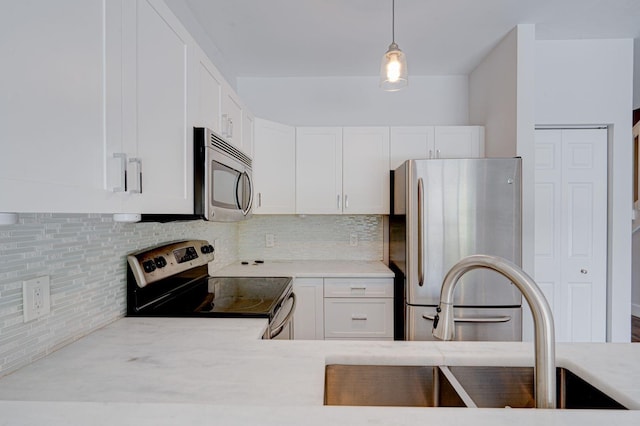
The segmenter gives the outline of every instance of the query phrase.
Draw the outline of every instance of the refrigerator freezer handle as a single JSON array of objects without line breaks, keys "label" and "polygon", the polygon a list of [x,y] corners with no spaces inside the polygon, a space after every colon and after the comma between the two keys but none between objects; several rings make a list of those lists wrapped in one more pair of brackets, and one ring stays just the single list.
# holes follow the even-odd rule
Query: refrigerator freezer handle
[{"label": "refrigerator freezer handle", "polygon": [[[480,317],[458,318],[454,318],[454,322],[458,322],[465,323],[463,322],[472,323],[496,323],[507,322],[511,320],[511,316],[498,316],[496,317]],[[427,320],[434,321],[436,316],[423,314],[422,317]]]},{"label": "refrigerator freezer handle", "polygon": [[417,196],[418,210],[417,212],[418,216],[418,248],[417,252],[418,260],[418,285],[423,287],[424,281],[424,256],[423,249],[424,251],[423,240],[423,210],[424,196],[423,179],[419,177],[418,182],[418,198]]}]

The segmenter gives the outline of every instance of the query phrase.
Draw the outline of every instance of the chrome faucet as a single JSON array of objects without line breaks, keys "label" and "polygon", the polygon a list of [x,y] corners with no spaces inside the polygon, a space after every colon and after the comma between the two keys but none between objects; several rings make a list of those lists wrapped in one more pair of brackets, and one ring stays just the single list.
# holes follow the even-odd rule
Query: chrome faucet
[{"label": "chrome faucet", "polygon": [[542,292],[532,278],[516,265],[500,257],[485,255],[473,255],[464,258],[454,265],[445,276],[441,290],[440,302],[433,323],[432,335],[441,340],[452,340],[454,336],[453,296],[455,287],[458,281],[466,272],[480,268],[486,268],[496,271],[510,280],[521,292],[528,303],[533,315],[535,334],[535,399],[537,408],[556,408],[556,386],[554,325],[551,310]]}]

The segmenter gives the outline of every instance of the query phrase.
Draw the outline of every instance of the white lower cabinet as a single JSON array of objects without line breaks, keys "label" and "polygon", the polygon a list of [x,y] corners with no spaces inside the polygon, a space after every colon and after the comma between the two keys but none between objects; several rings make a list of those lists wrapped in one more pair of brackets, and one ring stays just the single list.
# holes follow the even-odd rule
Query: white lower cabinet
[{"label": "white lower cabinet", "polygon": [[295,280],[293,284],[297,299],[297,305],[294,317],[294,338],[319,340],[324,339],[393,340],[393,278],[370,278],[352,277],[350,278],[300,278]]},{"label": "white lower cabinet", "polygon": [[296,278],[293,283],[293,290],[296,296],[296,308],[294,312],[293,322],[294,326],[294,340],[322,340],[324,336],[323,289],[323,278]]},{"label": "white lower cabinet", "polygon": [[325,339],[358,339],[363,338],[389,340],[393,339],[393,298],[326,298],[324,307],[325,319]]}]

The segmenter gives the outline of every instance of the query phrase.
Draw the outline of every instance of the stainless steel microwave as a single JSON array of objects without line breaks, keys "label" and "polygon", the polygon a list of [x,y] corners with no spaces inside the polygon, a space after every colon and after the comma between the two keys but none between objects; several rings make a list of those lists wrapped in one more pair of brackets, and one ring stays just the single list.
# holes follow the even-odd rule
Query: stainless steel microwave
[{"label": "stainless steel microwave", "polygon": [[252,159],[247,155],[226,141],[210,129],[195,127],[194,133],[194,211],[210,221],[231,222],[247,219],[252,216],[253,192],[252,169]]}]

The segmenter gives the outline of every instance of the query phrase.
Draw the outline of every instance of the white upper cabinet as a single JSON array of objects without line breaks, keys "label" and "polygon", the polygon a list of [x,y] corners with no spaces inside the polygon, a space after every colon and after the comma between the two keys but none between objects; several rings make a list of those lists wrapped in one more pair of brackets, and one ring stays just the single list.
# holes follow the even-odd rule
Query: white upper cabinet
[{"label": "white upper cabinet", "polygon": [[254,195],[254,214],[295,214],[295,169],[295,128],[266,120],[255,118],[255,136],[253,165]]},{"label": "white upper cabinet", "polygon": [[408,127],[391,127],[390,132],[390,170],[394,170],[408,159],[418,159],[433,158],[434,140],[434,126],[410,126]]},{"label": "white upper cabinet", "polygon": [[336,127],[298,127],[296,131],[296,213],[301,214],[341,214],[343,201],[342,184],[342,128]]},{"label": "white upper cabinet", "polygon": [[196,105],[193,89],[194,73],[191,65],[195,44],[188,33],[163,2],[151,0],[139,0],[135,2],[125,1],[123,32],[123,94],[124,150],[128,158],[128,193],[123,208],[125,212],[148,213],[193,213],[193,127]]},{"label": "white upper cabinet", "polygon": [[476,158],[484,156],[484,128],[480,126],[410,126],[406,127],[391,127],[390,169],[393,170],[409,159],[458,158]]},{"label": "white upper cabinet", "polygon": [[389,214],[389,176],[388,172],[389,156],[389,129],[385,127],[350,127],[346,128],[332,127],[304,127],[296,129],[296,214]]},{"label": "white upper cabinet", "polygon": [[221,134],[221,110],[222,88],[225,81],[217,69],[201,49],[197,46],[196,51],[197,62],[196,66],[197,70],[197,85],[198,111],[195,125],[199,127],[206,127],[215,131],[216,133]]},{"label": "white upper cabinet", "polygon": [[[111,119],[112,105],[119,105],[120,89],[104,78],[111,66],[117,66],[119,51],[114,52],[114,46],[118,47],[119,24],[112,19],[101,0],[81,1],[38,2],[36,11],[30,2],[11,2],[0,12],[0,27],[3,35],[0,50],[2,60],[0,86],[0,140],[2,144],[0,159],[0,211],[31,212],[112,212],[119,208],[120,198],[108,186],[108,168],[117,169],[121,161],[108,155],[112,139],[120,140],[119,123],[113,120],[114,127],[108,127],[106,121]],[[115,52],[115,63],[111,60]]]},{"label": "white upper cabinet", "polygon": [[253,115],[247,108],[243,108],[242,119],[242,142],[241,149],[251,157],[255,156],[254,155],[255,133],[255,119]]},{"label": "white upper cabinet", "polygon": [[389,161],[389,127],[345,127],[343,131],[343,213],[348,214],[389,214],[389,171],[388,167]]},{"label": "white upper cabinet", "polygon": [[484,156],[484,128],[481,126],[436,126],[434,138],[434,158],[475,158]]},{"label": "white upper cabinet", "polygon": [[222,88],[221,109],[221,135],[228,141],[237,147],[242,149],[242,135],[243,127],[242,123],[243,107],[241,100],[226,81]]}]

